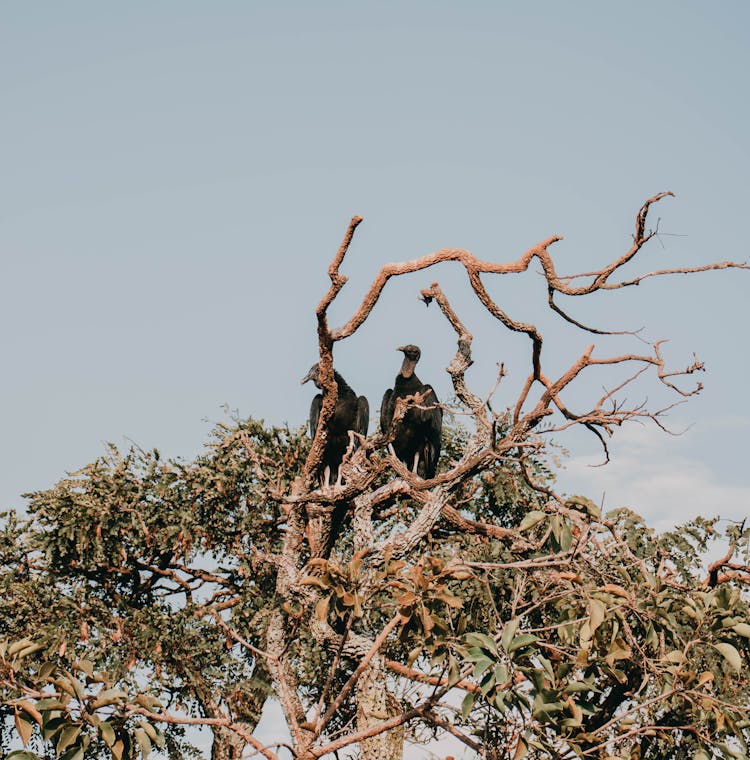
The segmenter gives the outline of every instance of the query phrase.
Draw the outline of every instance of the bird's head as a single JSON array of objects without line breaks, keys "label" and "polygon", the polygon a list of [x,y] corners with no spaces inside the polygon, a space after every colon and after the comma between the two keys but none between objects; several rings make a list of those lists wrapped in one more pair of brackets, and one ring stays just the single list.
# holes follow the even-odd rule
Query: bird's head
[{"label": "bird's head", "polygon": [[404,352],[404,360],[401,368],[400,373],[404,378],[410,378],[414,373],[415,367],[421,355],[421,351],[416,345],[408,344],[408,345],[397,347],[397,350]]},{"label": "bird's head", "polygon": [[418,346],[411,344],[406,345],[398,347],[396,350],[403,352],[406,358],[415,363],[419,361],[421,354],[420,348]]},{"label": "bird's head", "polygon": [[312,380],[317,387],[320,388],[319,377],[319,363],[315,363],[310,369],[306,375],[301,379],[301,384],[305,384],[307,382]]}]

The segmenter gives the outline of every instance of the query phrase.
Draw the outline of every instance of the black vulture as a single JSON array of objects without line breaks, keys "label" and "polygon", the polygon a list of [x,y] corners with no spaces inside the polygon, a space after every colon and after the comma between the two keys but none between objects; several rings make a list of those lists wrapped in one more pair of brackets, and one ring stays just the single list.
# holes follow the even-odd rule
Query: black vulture
[{"label": "black vulture", "polygon": [[442,410],[438,405],[439,401],[432,387],[421,382],[414,372],[415,367],[421,355],[420,349],[414,345],[406,345],[396,349],[404,353],[404,359],[400,372],[396,377],[393,389],[388,389],[383,396],[380,414],[381,431],[385,434],[391,429],[397,399],[420,393],[423,399],[419,406],[424,408],[410,408],[397,427],[392,445],[396,456],[409,468],[423,478],[432,478],[435,474],[441,448]]},{"label": "black vulture", "polygon": [[[326,443],[321,464],[322,482],[327,487],[330,483],[339,481],[339,468],[350,442],[349,430],[366,436],[369,422],[369,405],[365,396],[358,396],[338,372],[334,371],[334,377],[338,387],[338,397],[334,411],[328,423],[328,439]],[[310,437],[314,438],[318,425],[324,394],[319,392],[312,400],[310,410]],[[319,364],[316,363],[301,381],[301,385],[311,380],[320,390],[319,373]]]}]

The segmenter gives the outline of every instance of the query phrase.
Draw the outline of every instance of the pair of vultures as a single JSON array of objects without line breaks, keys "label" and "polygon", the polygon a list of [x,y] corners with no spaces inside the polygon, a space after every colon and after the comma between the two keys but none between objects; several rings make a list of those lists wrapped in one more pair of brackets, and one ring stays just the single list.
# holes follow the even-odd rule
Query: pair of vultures
[{"label": "pair of vultures", "polygon": [[[396,422],[392,443],[394,453],[408,468],[423,478],[432,478],[435,474],[441,446],[442,412],[436,395],[431,385],[423,384],[414,371],[421,354],[420,349],[414,345],[406,345],[396,349],[404,353],[403,364],[392,389],[388,389],[383,396],[380,413],[380,428],[384,435],[391,432],[397,400],[418,394],[422,400],[415,406],[411,406],[401,419]],[[369,420],[369,404],[364,396],[358,396],[337,371],[333,371],[338,390],[338,398],[333,414],[328,423],[328,435],[321,466],[322,477],[324,485],[339,481],[339,467],[350,443],[349,431],[366,436]],[[318,425],[324,394],[319,392],[313,399],[310,410],[310,436],[314,438]],[[319,365],[315,364],[301,382],[313,381],[319,389]]]}]

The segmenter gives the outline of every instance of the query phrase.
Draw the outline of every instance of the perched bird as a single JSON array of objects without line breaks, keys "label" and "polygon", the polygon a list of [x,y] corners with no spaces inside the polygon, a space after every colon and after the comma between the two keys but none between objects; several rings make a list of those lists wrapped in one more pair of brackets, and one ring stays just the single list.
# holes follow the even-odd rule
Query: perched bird
[{"label": "perched bird", "polygon": [[413,344],[396,348],[404,353],[404,359],[400,372],[396,377],[393,389],[388,389],[383,396],[380,414],[381,431],[385,434],[390,430],[395,410],[397,399],[420,393],[423,399],[419,406],[424,408],[410,408],[398,424],[392,445],[395,455],[409,468],[423,478],[432,478],[435,474],[441,448],[442,410],[438,405],[438,399],[432,387],[421,382],[414,371],[421,354],[420,349]]},{"label": "perched bird", "polygon": [[[334,411],[328,423],[328,439],[325,446],[321,466],[322,480],[326,488],[333,481],[339,483],[339,468],[350,442],[349,430],[366,436],[369,422],[369,405],[365,396],[358,396],[338,372],[334,371],[334,377],[338,387],[338,397]],[[324,393],[318,393],[312,400],[310,410],[310,437],[314,438],[317,428],[324,397]],[[315,363],[301,381],[301,385],[311,380],[318,388],[322,388],[319,379],[319,364]]]}]

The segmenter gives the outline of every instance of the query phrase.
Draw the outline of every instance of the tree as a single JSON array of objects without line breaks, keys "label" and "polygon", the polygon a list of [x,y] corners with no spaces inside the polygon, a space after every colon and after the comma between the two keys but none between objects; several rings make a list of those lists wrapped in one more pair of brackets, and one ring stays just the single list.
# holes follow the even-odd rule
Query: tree
[{"label": "tree", "polygon": [[[613,279],[657,233],[646,228],[649,209],[667,194],[658,194],[641,206],[629,251],[596,272],[559,277],[548,249],[559,237],[547,239],[510,264],[483,263],[465,250],[449,249],[381,269],[354,316],[340,329],[330,329],[326,312],[347,281],[339,271],[361,218],[354,218],[328,271],[332,284],[317,309],[321,383],[327,391],[313,442],[300,430],[269,428],[251,418],[217,426],[204,453],[192,462],[164,461],[157,451],[115,449],[48,490],[30,494],[29,519],[6,513],[0,543],[0,664],[5,747],[14,733],[28,747],[8,757],[129,758],[160,748],[171,758],[191,755],[185,725],[208,725],[214,733],[212,758],[240,758],[244,753],[309,760],[356,747],[366,760],[403,757],[405,743],[450,733],[480,757],[507,760],[523,758],[700,758],[748,756],[750,529],[730,525],[727,554],[703,573],[701,555],[720,535],[716,520],[697,519],[671,532],[656,534],[628,509],[602,515],[593,501],[556,494],[548,454],[549,438],[579,425],[596,435],[607,457],[607,438],[626,421],[643,420],[662,425],[663,410],[626,402],[623,392],[648,372],[679,399],[700,392],[680,382],[703,367],[697,359],[682,371],[667,370],[659,341],[646,352],[598,356],[591,345],[556,378],[547,377],[542,364],[542,335],[534,325],[515,321],[490,297],[481,276],[518,274],[538,259],[546,279],[550,309],[580,330],[606,334],[571,317],[555,299],[635,286],[649,277],[746,266],[731,262],[656,271],[618,282]],[[530,337],[530,372],[514,405],[499,412],[469,389],[463,375],[471,363],[471,335],[436,282],[421,293],[426,303],[435,302],[456,333],[458,349],[448,368],[459,409],[472,422],[446,429],[440,470],[427,481],[410,472],[387,449],[393,432],[362,437],[343,459],[341,485],[320,488],[318,474],[336,393],[332,349],[364,324],[390,278],[448,261],[460,262],[478,299],[503,327]],[[572,382],[601,368],[623,368],[622,379],[579,412],[565,398]],[[281,702],[292,743],[264,747],[252,733],[269,696]],[[346,512],[343,529],[331,537],[333,511]],[[399,400],[396,420],[424,398]]]}]

